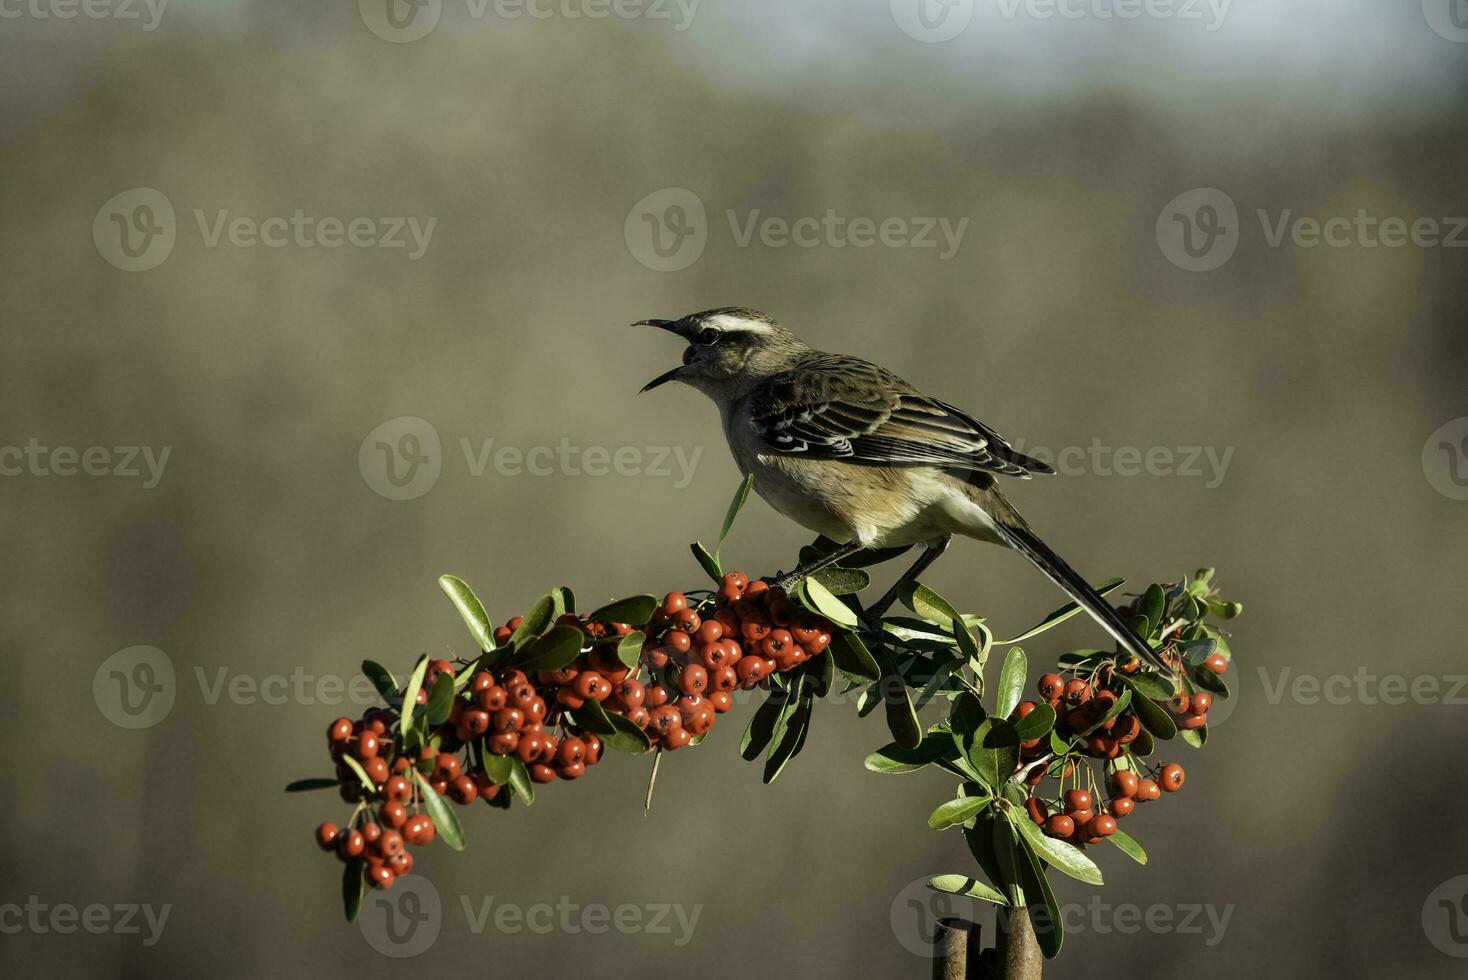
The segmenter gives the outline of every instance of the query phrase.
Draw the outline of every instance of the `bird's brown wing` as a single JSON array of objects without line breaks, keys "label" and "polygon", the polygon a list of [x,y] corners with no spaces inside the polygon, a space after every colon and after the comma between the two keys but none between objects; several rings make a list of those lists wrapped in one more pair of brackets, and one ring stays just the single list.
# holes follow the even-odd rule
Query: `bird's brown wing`
[{"label": "bird's brown wing", "polygon": [[1047,465],[1017,452],[996,432],[957,408],[925,395],[881,367],[858,358],[820,353],[765,382],[750,398],[751,423],[761,441],[771,452],[795,457],[844,461],[859,465],[894,467],[931,467],[970,472],[987,472],[1023,478],[1052,471]]}]

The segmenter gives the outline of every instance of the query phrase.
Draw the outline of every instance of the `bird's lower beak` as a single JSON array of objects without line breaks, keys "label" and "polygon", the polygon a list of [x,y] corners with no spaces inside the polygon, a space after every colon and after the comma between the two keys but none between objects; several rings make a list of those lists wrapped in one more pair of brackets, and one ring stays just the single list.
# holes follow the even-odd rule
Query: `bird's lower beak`
[{"label": "bird's lower beak", "polygon": [[684,369],[682,365],[666,372],[651,381],[642,387],[639,393],[644,393],[671,381],[678,380],[681,376]]},{"label": "bird's lower beak", "polygon": [[[683,336],[682,320],[651,319],[635,322],[633,326],[653,326]],[[644,393],[681,377],[684,367],[680,366],[666,372],[651,381],[642,388],[639,393]]]}]

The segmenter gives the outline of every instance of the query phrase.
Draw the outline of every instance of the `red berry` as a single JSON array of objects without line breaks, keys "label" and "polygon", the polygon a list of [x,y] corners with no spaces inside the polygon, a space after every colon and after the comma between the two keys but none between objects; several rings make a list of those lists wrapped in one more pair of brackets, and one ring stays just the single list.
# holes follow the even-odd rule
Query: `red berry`
[{"label": "red berry", "polygon": [[479,795],[478,787],[473,779],[466,775],[461,775],[450,782],[450,797],[463,806],[473,802]]},{"label": "red berry", "polygon": [[573,780],[579,778],[585,774],[586,769],[584,761],[579,761],[559,766],[556,771],[561,778],[568,780]]},{"label": "red berry", "polygon": [[662,739],[662,746],[671,751],[687,745],[691,740],[692,736],[688,730],[682,728],[678,728],[666,733]]},{"label": "red berry", "polygon": [[377,735],[369,730],[364,730],[357,737],[353,753],[357,758],[364,760],[376,757],[379,747],[379,740]]},{"label": "red berry", "polygon": [[674,614],[689,607],[686,597],[682,592],[670,592],[665,597],[660,607],[660,611],[668,618],[672,618]]},{"label": "red berry", "polygon": [[1048,817],[1045,823],[1045,830],[1050,836],[1058,838],[1068,838],[1075,832],[1075,825],[1072,818],[1063,814],[1055,814]]},{"label": "red berry", "polygon": [[536,763],[529,766],[530,775],[533,782],[540,783],[548,783],[553,781],[556,775],[555,770],[550,766],[540,763]]},{"label": "red berry", "polygon": [[1203,667],[1215,674],[1222,675],[1228,670],[1229,662],[1221,653],[1215,652],[1207,657],[1203,663]]},{"label": "red berry", "polygon": [[1108,809],[1111,815],[1118,819],[1129,815],[1134,809],[1136,802],[1132,797],[1118,797],[1111,800]]},{"label": "red berry", "polygon": [[1104,838],[1110,836],[1117,831],[1117,823],[1113,816],[1103,813],[1094,817],[1089,823],[1088,828],[1093,836]]},{"label": "red berry", "polygon": [[343,744],[352,736],[353,726],[351,720],[345,717],[339,717],[328,728],[327,736],[330,744]]},{"label": "red berry", "polygon": [[1185,781],[1185,771],[1181,765],[1174,763],[1169,763],[1163,767],[1160,773],[1160,787],[1163,791],[1171,793],[1181,789]]},{"label": "red berry", "polygon": [[689,664],[683,668],[679,676],[679,688],[685,695],[699,695],[708,688],[709,679],[706,669],[698,664]]},{"label": "red berry", "polygon": [[396,829],[385,829],[374,845],[376,852],[385,858],[389,858],[402,851],[404,844],[402,835]]},{"label": "red berry", "polygon": [[1130,798],[1136,795],[1140,781],[1139,777],[1134,772],[1127,770],[1118,770],[1111,776],[1111,786],[1114,798]]},{"label": "red berry", "polygon": [[364,838],[360,831],[354,829],[339,833],[337,840],[338,854],[345,859],[360,857],[365,849],[366,843]]},{"label": "red berry", "polygon": [[1042,699],[1049,701],[1060,697],[1065,687],[1065,681],[1060,675],[1053,673],[1047,673],[1040,678],[1037,686],[1038,692]]},{"label": "red berry", "polygon": [[602,753],[602,741],[597,735],[589,733],[581,737],[585,747],[584,761],[588,766],[596,764],[600,760]]},{"label": "red berry", "polygon": [[315,837],[318,846],[323,850],[330,850],[335,847],[340,830],[335,824],[327,822],[321,824],[316,828]]},{"label": "red berry", "polygon": [[1032,796],[1026,800],[1025,807],[1031,821],[1038,826],[1043,826],[1048,818],[1047,806],[1040,798]]},{"label": "red berry", "polygon": [[368,868],[367,875],[370,884],[374,887],[385,890],[391,888],[397,875],[386,865],[376,865]]},{"label": "red berry", "polygon": [[498,756],[505,756],[514,753],[521,737],[517,732],[493,733],[486,743],[491,753]]},{"label": "red berry", "polygon": [[389,800],[381,805],[379,809],[379,816],[384,824],[391,828],[396,829],[400,828],[407,822],[408,816],[404,803],[394,800]]},{"label": "red berry", "polygon": [[1140,780],[1136,793],[1133,798],[1139,802],[1154,801],[1159,799],[1161,795],[1161,789],[1155,781],[1149,778]]},{"label": "red berry", "polygon": [[1093,801],[1091,794],[1087,791],[1079,789],[1071,789],[1064,794],[1066,811],[1084,811],[1091,809]]},{"label": "red berry", "polygon": [[1190,713],[1196,716],[1206,716],[1211,708],[1212,702],[1212,695],[1205,691],[1199,691],[1193,695],[1189,709]]}]

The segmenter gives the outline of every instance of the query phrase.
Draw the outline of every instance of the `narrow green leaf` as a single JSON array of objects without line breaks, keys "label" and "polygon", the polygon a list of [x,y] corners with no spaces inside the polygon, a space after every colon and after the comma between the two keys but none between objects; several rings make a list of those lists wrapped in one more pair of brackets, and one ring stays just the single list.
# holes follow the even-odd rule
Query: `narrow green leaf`
[{"label": "narrow green leaf", "polygon": [[416,701],[418,693],[422,687],[429,661],[428,656],[422,655],[416,664],[404,693],[404,700],[401,708],[400,731],[406,733],[411,730],[414,716],[418,707]]},{"label": "narrow green leaf", "polygon": [[828,649],[837,669],[854,681],[877,681],[881,675],[880,667],[856,632],[840,631],[833,635]]},{"label": "narrow green leaf", "polygon": [[784,732],[777,738],[768,755],[762,777],[765,784],[772,783],[804,746],[812,713],[812,699],[803,678],[798,676],[792,698],[794,707],[785,722]]},{"label": "narrow green leaf", "polygon": [[628,754],[643,754],[651,749],[651,743],[646,733],[635,724],[620,714],[610,713],[599,703],[589,699],[583,707],[574,711],[574,718],[579,726],[600,736],[607,747]]},{"label": "narrow green leaf", "polygon": [[988,884],[971,877],[955,874],[933,876],[927,880],[927,886],[937,891],[964,896],[1003,906],[1008,906],[1008,900],[1002,893]]},{"label": "narrow green leaf", "polygon": [[1120,675],[1122,681],[1140,694],[1155,700],[1165,701],[1171,698],[1176,690],[1171,680],[1158,673],[1150,671],[1144,671],[1133,675]]},{"label": "narrow green leaf", "polygon": [[548,594],[539,598],[524,616],[521,624],[511,635],[509,645],[517,652],[536,637],[545,632],[553,621],[556,602],[553,596]]},{"label": "narrow green leaf", "polygon": [[1103,877],[1098,867],[1081,850],[1070,844],[1046,835],[1026,817],[1020,816],[1010,821],[1012,826],[1018,829],[1038,855],[1048,864],[1070,876],[1093,885],[1103,885]]},{"label": "narrow green leaf", "polygon": [[622,623],[635,627],[640,627],[647,624],[659,606],[659,600],[651,595],[643,594],[615,601],[598,609],[587,617],[594,622],[607,622]]},{"label": "narrow green leaf", "polygon": [[497,785],[503,786],[512,780],[514,758],[510,756],[502,756],[484,752],[482,756],[483,769],[490,779]]},{"label": "narrow green leaf", "polygon": [[690,546],[693,555],[705,572],[716,583],[721,583],[723,574],[719,559],[708,552],[701,542],[694,542]]},{"label": "narrow green leaf", "polygon": [[814,573],[810,578],[817,581],[834,595],[849,595],[861,592],[870,585],[870,576],[864,571],[839,567],[827,567]]},{"label": "narrow green leaf", "polygon": [[389,670],[380,664],[370,659],[362,662],[361,669],[363,674],[370,679],[381,697],[389,703],[395,703],[399,693],[399,688],[395,678]]},{"label": "narrow green leaf", "polygon": [[574,593],[569,587],[560,586],[551,590],[551,595],[553,602],[553,621],[566,613],[574,613],[576,609],[576,601]]},{"label": "narrow green leaf", "polygon": [[633,632],[621,638],[617,646],[617,655],[620,662],[630,670],[636,669],[640,659],[642,648],[646,638],[643,632],[634,630]]},{"label": "narrow green leaf", "polygon": [[801,582],[800,586],[816,611],[837,625],[850,629],[856,629],[860,622],[852,609],[839,599],[818,580],[808,577]]},{"label": "narrow green leaf", "polygon": [[1141,635],[1148,638],[1159,628],[1165,612],[1166,598],[1164,591],[1160,585],[1154,583],[1148,587],[1139,604],[1139,613],[1147,618],[1147,627]]},{"label": "narrow green leaf", "polygon": [[962,620],[962,614],[944,598],[928,587],[914,581],[906,581],[900,591],[900,598],[904,605],[922,618],[936,624],[946,625],[956,619]]},{"label": "narrow green leaf", "polygon": [[995,883],[1007,898],[1007,904],[1013,907],[1021,907],[1027,904],[1020,865],[1025,859],[1021,853],[1017,835],[1013,823],[1006,819],[994,819],[991,834],[998,875]]},{"label": "narrow green leaf", "polygon": [[883,653],[883,677],[878,681],[880,695],[886,710],[886,718],[889,729],[896,743],[909,747],[915,747],[921,744],[923,733],[905,681],[898,672],[890,654]]},{"label": "narrow green leaf", "polygon": [[284,791],[293,793],[298,792],[312,791],[321,789],[336,788],[340,785],[339,780],[333,777],[317,777],[296,780],[287,785]]},{"label": "narrow green leaf", "polygon": [[356,758],[350,755],[343,755],[342,759],[358,778],[362,786],[367,794],[371,795],[376,793],[376,787]]},{"label": "narrow green leaf", "polygon": [[430,725],[440,725],[447,721],[450,715],[455,694],[454,679],[446,673],[442,673],[436,679],[430,694],[428,703],[426,707],[426,716]]},{"label": "narrow green leaf", "polygon": [[550,671],[558,670],[575,662],[581,651],[585,634],[577,627],[565,624],[558,624],[542,635],[529,642],[512,662],[515,666],[527,671],[545,670]]},{"label": "narrow green leaf", "polygon": [[722,544],[727,537],[739,513],[747,501],[753,482],[753,474],[744,477],[729,506],[716,544],[715,553],[716,557],[720,554]]},{"label": "narrow green leaf", "polygon": [[1129,835],[1118,829],[1107,839],[1120,850],[1139,864],[1143,865],[1147,864],[1147,856],[1145,851],[1139,843]]},{"label": "narrow green leaf", "polygon": [[1056,718],[1055,710],[1047,703],[1039,703],[1029,714],[1015,723],[1016,736],[1022,741],[1029,741],[1043,737],[1052,731]]},{"label": "narrow green leaf", "polygon": [[1133,697],[1132,706],[1145,729],[1158,739],[1170,740],[1176,737],[1178,731],[1175,722],[1167,711],[1150,698],[1144,697]]},{"label": "narrow green leaf", "polygon": [[765,752],[773,736],[777,720],[786,702],[785,693],[778,691],[772,691],[766,700],[751,717],[741,738],[740,755],[747,761],[753,761]]},{"label": "narrow green leaf", "polygon": [[[1032,628],[1010,640],[999,641],[1003,646],[1022,642],[1063,622],[1080,611],[1079,604],[1072,602],[1061,607],[1048,615]],[[1112,578],[1095,587],[1098,594],[1105,597],[1124,584],[1124,579]]]},{"label": "narrow green leaf", "polygon": [[886,774],[898,774],[916,771],[945,756],[948,745],[948,735],[927,735],[917,748],[906,748],[895,742],[891,742],[867,756],[863,766],[869,771]]},{"label": "narrow green leaf", "polygon": [[486,609],[470,587],[462,580],[451,574],[440,575],[438,582],[441,588],[454,604],[481,651],[494,649],[493,628]]},{"label": "narrow green leaf", "polygon": [[511,761],[511,769],[509,781],[511,788],[522,800],[527,806],[533,804],[535,795],[533,782],[530,778],[528,769],[525,764],[515,757],[510,757]]},{"label": "narrow green leaf", "polygon": [[[1061,911],[1040,858],[1030,841],[1030,836],[1019,830],[1019,840],[1025,859],[1022,869],[1027,895],[1030,901],[1031,916],[1037,942],[1046,958],[1053,959],[1059,953],[1063,940],[1063,923]],[[1013,807],[1005,812],[1011,824],[1031,822]],[[1043,910],[1044,919],[1034,914],[1037,908]]]},{"label": "narrow green leaf", "polygon": [[450,804],[434,790],[424,775],[416,770],[411,770],[418,785],[421,801],[433,821],[436,832],[450,848],[459,851],[464,850],[466,845],[461,828]]},{"label": "narrow green leaf", "polygon": [[346,862],[343,869],[342,886],[342,893],[345,917],[349,924],[357,920],[364,897],[365,883],[364,877],[365,863],[362,859],[354,859]]},{"label": "narrow green leaf", "polygon": [[992,796],[962,797],[946,802],[935,809],[928,818],[928,826],[935,830],[944,830],[956,825],[963,824],[981,810],[992,803]]},{"label": "narrow green leaf", "polygon": [[1000,676],[998,686],[995,692],[996,702],[995,715],[1004,718],[1009,717],[1021,699],[1025,686],[1028,670],[1028,662],[1026,654],[1018,647],[1014,647],[1007,654]]}]

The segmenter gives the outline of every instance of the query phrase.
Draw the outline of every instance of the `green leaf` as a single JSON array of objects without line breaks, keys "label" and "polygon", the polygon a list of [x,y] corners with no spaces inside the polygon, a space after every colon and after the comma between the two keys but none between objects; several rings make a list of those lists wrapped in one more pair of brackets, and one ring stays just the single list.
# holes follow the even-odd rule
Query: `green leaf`
[{"label": "green leaf", "polygon": [[1020,749],[1018,736],[1013,725],[1005,719],[990,717],[981,722],[971,735],[963,736],[961,742],[964,754],[987,787],[996,792],[1001,790],[1018,765]]},{"label": "green leaf", "polygon": [[555,671],[574,663],[580,654],[585,634],[577,627],[559,623],[549,631],[528,643],[512,662],[515,666],[527,671],[538,670]]},{"label": "green leaf", "polygon": [[869,771],[886,774],[898,774],[916,771],[945,756],[949,740],[946,734],[926,736],[917,748],[907,748],[895,742],[891,742],[867,756],[863,766]]},{"label": "green leaf", "polygon": [[800,583],[800,587],[818,613],[834,623],[847,629],[855,629],[859,624],[856,614],[819,581],[808,576]]},{"label": "green leaf", "polygon": [[401,708],[400,731],[406,733],[411,729],[414,715],[418,707],[416,701],[418,692],[422,687],[429,661],[428,656],[422,655],[414,668],[404,694],[404,700]]},{"label": "green leaf", "polygon": [[991,834],[998,875],[995,883],[1006,896],[1008,906],[1021,907],[1027,904],[1020,866],[1025,859],[1021,853],[1017,835],[1011,820],[995,818],[992,822]]},{"label": "green leaf", "polygon": [[721,583],[723,574],[719,559],[709,553],[705,547],[699,542],[694,542],[690,546],[693,555],[705,572],[712,578],[715,583]]},{"label": "green leaf", "polygon": [[1223,678],[1206,669],[1197,669],[1194,674],[1194,681],[1197,686],[1216,696],[1226,699],[1231,697],[1231,692]]},{"label": "green leaf", "polygon": [[763,773],[763,783],[770,784],[777,778],[789,762],[804,747],[812,712],[812,698],[804,678],[797,675],[792,696],[793,708],[785,719],[783,732],[777,731],[773,745],[767,757]]},{"label": "green leaf", "polygon": [[914,748],[921,743],[923,733],[906,684],[898,672],[890,654],[884,652],[882,661],[883,675],[878,683],[882,701],[885,707],[887,724],[895,741],[901,745]]},{"label": "green leaf", "polygon": [[511,756],[502,756],[484,752],[482,756],[482,765],[485,772],[492,781],[497,785],[503,786],[511,781],[513,773],[515,759]]},{"label": "green leaf", "polygon": [[1212,637],[1205,636],[1182,645],[1183,657],[1187,663],[1195,667],[1200,667],[1207,658],[1219,649],[1218,641]]},{"label": "green leaf", "polygon": [[601,703],[589,699],[582,707],[573,713],[577,726],[600,736],[606,746],[628,754],[642,754],[651,749],[650,739],[638,726],[620,714],[607,712]]},{"label": "green leaf", "polygon": [[999,867],[994,841],[994,825],[999,822],[992,810],[983,811],[975,817],[975,827],[963,829],[963,834],[971,854],[991,883],[1002,888],[1003,882]]},{"label": "green leaf", "polygon": [[389,703],[395,703],[399,693],[399,688],[395,678],[389,670],[380,664],[370,659],[362,662],[361,669],[363,674],[370,679],[381,697]]},{"label": "green leaf", "polygon": [[753,474],[746,476],[731,501],[716,544],[715,553],[716,558],[721,552],[722,544],[727,537],[739,513],[747,501],[753,482]]},{"label": "green leaf", "polygon": [[1206,743],[1208,730],[1206,726],[1199,729],[1180,730],[1180,737],[1188,745],[1193,748],[1201,749]]},{"label": "green leaf", "polygon": [[342,893],[345,917],[349,924],[357,920],[364,897],[365,883],[364,877],[365,863],[362,859],[354,859],[346,862],[343,869],[342,886]]},{"label": "green leaf", "polygon": [[922,618],[936,624],[948,624],[957,619],[962,621],[962,614],[945,599],[933,590],[915,581],[906,581],[900,591],[900,598],[904,605]]},{"label": "green leaf", "polygon": [[364,788],[367,794],[372,795],[376,793],[376,787],[356,758],[348,754],[342,756],[342,759],[358,778],[361,784]]},{"label": "green leaf", "polygon": [[568,612],[575,613],[576,601],[574,593],[569,587],[562,586],[552,589],[550,593],[553,601],[553,621]]},{"label": "green leaf", "polygon": [[995,714],[1005,719],[1014,711],[1020,700],[1025,687],[1028,669],[1027,657],[1023,650],[1015,646],[1007,653],[995,694],[997,700]]},{"label": "green leaf", "polygon": [[617,646],[617,655],[620,662],[630,670],[635,670],[640,660],[642,648],[646,638],[643,632],[634,630],[633,632],[621,638]]},{"label": "green leaf", "polygon": [[447,672],[438,675],[431,691],[426,709],[426,716],[430,725],[440,725],[447,721],[451,713],[455,692],[454,680]]},{"label": "green leaf", "polygon": [[1010,822],[1026,839],[1030,845],[1043,860],[1063,873],[1089,884],[1103,885],[1103,876],[1098,868],[1079,848],[1046,835],[1026,817],[1016,816]]},{"label": "green leaf", "polygon": [[988,884],[971,877],[955,874],[933,876],[927,882],[927,886],[937,891],[973,898],[1003,906],[1008,906],[1008,900],[1002,893]]},{"label": "green leaf", "polygon": [[772,690],[769,696],[751,717],[741,738],[740,755],[747,761],[753,761],[765,751],[773,736],[777,720],[786,704],[786,694],[779,690]]},{"label": "green leaf", "polygon": [[[1020,828],[1019,838],[1025,861],[1021,870],[1027,893],[1032,908],[1036,906],[1036,898],[1040,899],[1040,906],[1044,908],[1045,917],[1043,921],[1032,921],[1037,942],[1046,958],[1052,959],[1059,953],[1063,940],[1063,921],[1060,909],[1039,856],[1030,842],[1030,837]],[[1011,824],[1017,826],[1019,822],[1031,823],[1028,818],[1014,808],[1006,810],[1006,816]]]},{"label": "green leaf", "polygon": [[511,788],[524,802],[527,806],[533,804],[535,795],[533,782],[530,778],[528,769],[525,764],[515,757],[509,757],[511,761],[511,770],[509,782]]},{"label": "green leaf", "polygon": [[[1030,629],[1010,640],[998,641],[1003,645],[1015,644],[1026,640],[1065,621],[1080,611],[1080,606],[1073,602],[1061,607],[1050,614]],[[1125,583],[1123,578],[1114,578],[1106,581],[1096,587],[1097,593],[1105,597]]]},{"label": "green leaf", "polygon": [[338,779],[333,777],[316,777],[296,780],[288,784],[284,791],[293,793],[332,788],[337,788],[340,784]]},{"label": "green leaf", "polygon": [[1144,594],[1139,605],[1139,613],[1146,617],[1148,626],[1141,634],[1144,638],[1151,636],[1160,626],[1165,612],[1166,598],[1164,591],[1160,585],[1152,583]]},{"label": "green leaf", "polygon": [[881,673],[878,663],[855,632],[839,631],[833,635],[828,649],[836,667],[851,680],[869,682],[879,680]]},{"label": "green leaf", "polygon": [[438,582],[442,590],[453,602],[481,651],[488,651],[494,649],[493,628],[486,609],[470,587],[464,581],[453,575],[447,574],[440,576]]},{"label": "green leaf", "polygon": [[1132,706],[1145,729],[1158,739],[1170,740],[1176,737],[1178,731],[1175,723],[1167,711],[1150,698],[1144,697],[1133,697]]},{"label": "green leaf", "polygon": [[1108,838],[1118,849],[1138,863],[1143,865],[1147,864],[1147,855],[1141,845],[1125,832],[1118,829]]},{"label": "green leaf", "polygon": [[1151,671],[1146,671],[1131,675],[1120,675],[1121,679],[1138,693],[1155,700],[1165,701],[1171,698],[1176,690],[1170,678]]},{"label": "green leaf", "polygon": [[928,818],[928,826],[935,830],[944,830],[956,825],[963,824],[984,808],[992,804],[993,796],[985,795],[972,797],[961,797],[947,802],[936,808]]},{"label": "green leaf", "polygon": [[659,600],[651,595],[644,594],[618,600],[598,609],[588,617],[590,621],[622,623],[635,627],[640,627],[646,625],[660,605]]},{"label": "green leaf", "polygon": [[521,624],[511,635],[509,645],[517,652],[530,641],[544,632],[552,623],[555,613],[555,598],[549,594],[538,599],[528,612],[524,616]]},{"label": "green leaf", "polygon": [[1015,723],[1015,731],[1018,738],[1022,741],[1029,741],[1044,737],[1052,730],[1056,720],[1055,710],[1047,703],[1039,703],[1029,714]]},{"label": "green leaf", "polygon": [[421,800],[433,822],[437,833],[452,850],[461,851],[465,849],[465,842],[461,828],[450,804],[434,790],[424,775],[416,770],[411,770],[418,785]]},{"label": "green leaf", "polygon": [[870,577],[865,571],[829,566],[812,574],[810,578],[816,580],[834,595],[847,595],[859,593],[870,585]]}]

